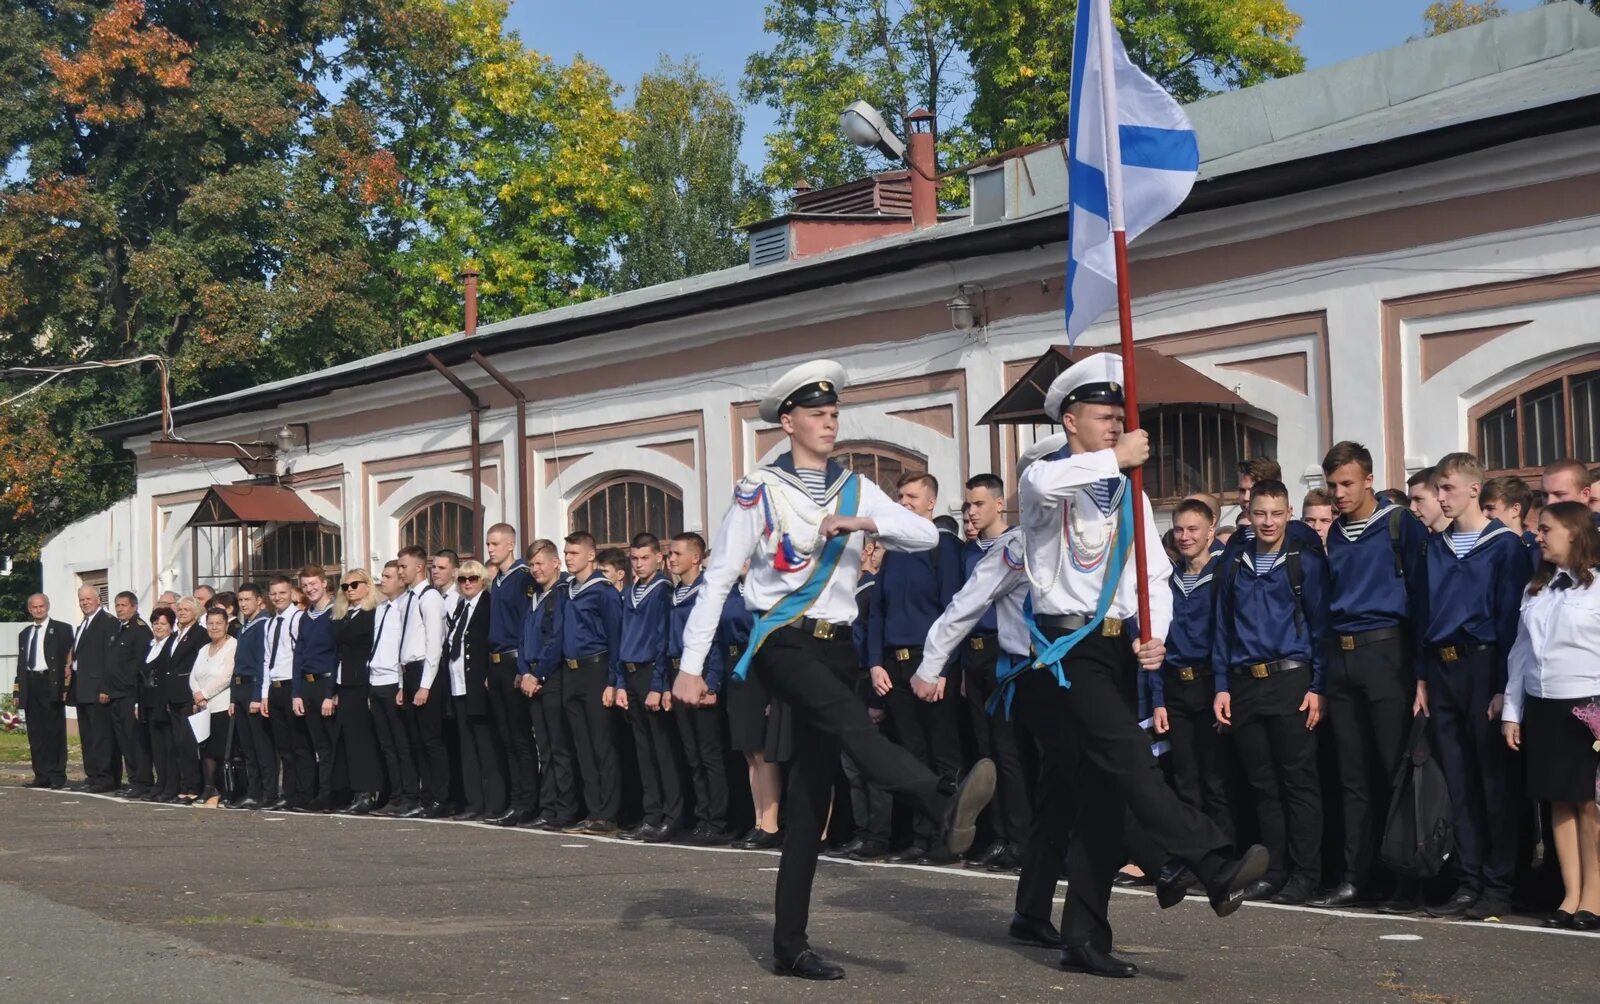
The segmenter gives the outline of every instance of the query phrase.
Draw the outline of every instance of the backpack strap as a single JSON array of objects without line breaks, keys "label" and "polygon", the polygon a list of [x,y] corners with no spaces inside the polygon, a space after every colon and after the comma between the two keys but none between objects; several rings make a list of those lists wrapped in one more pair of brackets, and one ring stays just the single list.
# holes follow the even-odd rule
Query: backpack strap
[{"label": "backpack strap", "polygon": [[1405,578],[1404,564],[1402,558],[1401,520],[1407,516],[1404,510],[1397,508],[1390,514],[1388,521],[1388,531],[1395,567],[1396,574],[1401,580]]},{"label": "backpack strap", "polygon": [[1304,574],[1301,562],[1301,549],[1297,543],[1289,542],[1285,554],[1286,571],[1294,596],[1294,615],[1297,631],[1300,635],[1305,633],[1305,621],[1302,609]]}]

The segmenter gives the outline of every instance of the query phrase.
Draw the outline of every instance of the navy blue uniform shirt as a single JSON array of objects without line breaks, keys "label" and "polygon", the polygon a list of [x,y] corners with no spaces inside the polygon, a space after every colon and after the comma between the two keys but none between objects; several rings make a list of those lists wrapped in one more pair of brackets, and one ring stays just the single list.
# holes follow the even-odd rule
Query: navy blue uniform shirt
[{"label": "navy blue uniform shirt", "polygon": [[[979,538],[966,541],[962,547],[962,586],[968,581],[979,562],[999,536],[985,540]],[[972,634],[996,635],[998,631],[997,611],[994,604],[990,604],[985,610],[974,629]]]},{"label": "navy blue uniform shirt", "polygon": [[[700,597],[704,580],[702,575],[691,585],[678,587],[672,591],[667,651],[668,660],[680,660],[683,652],[683,635],[690,613]],[[704,682],[709,693],[718,695],[728,664],[726,651],[720,641],[715,641],[707,654],[703,675]],[[736,590],[731,590],[729,598],[739,598],[742,606],[742,595]],[[669,678],[662,690],[670,689],[671,678],[669,670]]]},{"label": "navy blue uniform shirt", "polygon": [[[1327,555],[1331,585],[1330,630],[1336,634],[1354,634],[1417,623],[1426,606],[1427,584],[1426,548],[1429,535],[1422,523],[1405,510],[1391,504],[1381,504],[1358,533],[1351,531],[1349,517],[1342,515],[1335,519],[1328,533]],[[1398,542],[1390,530],[1391,519],[1398,534]]]},{"label": "navy blue uniform shirt", "polygon": [[648,582],[630,584],[622,593],[622,620],[621,624],[619,670],[611,685],[619,687],[626,685],[626,663],[648,665],[651,676],[650,691],[659,693],[664,689],[668,666],[667,641],[670,627],[673,585],[669,577],[659,570]]},{"label": "navy blue uniform shirt", "polygon": [[525,563],[519,558],[508,568],[501,571],[491,582],[489,640],[491,652],[502,652],[520,647],[522,629],[536,588],[532,575]]},{"label": "navy blue uniform shirt", "polygon": [[567,596],[558,608],[559,632],[561,640],[561,658],[565,660],[581,659],[603,652],[608,654],[608,679],[614,682],[620,675],[620,643],[622,608],[621,595],[599,570],[595,568],[586,580],[569,579],[566,585]]},{"label": "navy blue uniform shirt", "polygon": [[264,670],[266,636],[263,632],[270,618],[259,614],[243,624],[237,637],[234,661],[234,677],[245,681],[233,687],[232,701],[239,705],[239,713],[247,712],[249,703],[261,701],[261,676]]},{"label": "navy blue uniform shirt", "polygon": [[[1489,644],[1496,646],[1495,667],[1497,692],[1504,689],[1507,675],[1507,660],[1518,631],[1522,595],[1532,572],[1529,550],[1518,536],[1497,519],[1491,520],[1466,556],[1458,558],[1452,548],[1448,531],[1432,535],[1427,547],[1428,586],[1426,627],[1421,633],[1424,647],[1431,649],[1454,645]],[[1425,665],[1419,660],[1417,678],[1425,678]]]},{"label": "navy blue uniform shirt", "polygon": [[[1246,546],[1228,549],[1214,573],[1215,606],[1212,666],[1217,692],[1227,692],[1229,669],[1286,659],[1308,663],[1312,668],[1311,692],[1322,693],[1328,620],[1329,568],[1316,532],[1301,522],[1290,522],[1280,553],[1270,569],[1259,575],[1255,568],[1257,542],[1253,537]],[[1299,615],[1295,613],[1296,600],[1288,573],[1286,553],[1292,542],[1298,542],[1303,579]]]},{"label": "navy blue uniform shirt", "polygon": [[[1173,601],[1171,622],[1166,640],[1165,666],[1184,668],[1206,668],[1211,664],[1213,635],[1214,589],[1219,552],[1212,551],[1197,580],[1186,590],[1181,576],[1187,565],[1182,559],[1174,569],[1169,581]],[[1152,708],[1165,706],[1163,681],[1161,672],[1148,672],[1141,675]]]},{"label": "navy blue uniform shirt", "polygon": [[[881,665],[887,649],[922,647],[934,621],[941,615],[965,580],[960,542],[951,534],[940,532],[938,545],[928,551],[913,553],[886,553],[878,574],[877,597],[872,606],[872,614],[868,629],[869,652],[876,654],[868,665]],[[945,675],[950,673],[954,663],[945,666]]]}]

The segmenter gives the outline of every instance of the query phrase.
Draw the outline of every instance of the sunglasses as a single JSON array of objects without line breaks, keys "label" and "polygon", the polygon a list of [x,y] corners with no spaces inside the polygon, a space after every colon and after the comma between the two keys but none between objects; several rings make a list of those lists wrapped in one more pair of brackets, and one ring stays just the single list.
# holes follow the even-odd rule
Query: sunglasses
[{"label": "sunglasses", "polygon": [[474,575],[461,575],[456,578],[457,584],[476,583],[480,581],[480,576]]},{"label": "sunglasses", "polygon": [[356,581],[341,583],[341,589],[345,591],[352,591],[362,586],[366,585],[366,583],[358,580]]}]

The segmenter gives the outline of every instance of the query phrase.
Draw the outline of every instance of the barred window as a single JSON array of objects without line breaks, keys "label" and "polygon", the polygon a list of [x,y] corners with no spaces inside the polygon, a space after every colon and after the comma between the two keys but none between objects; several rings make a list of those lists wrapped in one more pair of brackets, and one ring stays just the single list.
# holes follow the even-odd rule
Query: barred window
[{"label": "barred window", "polygon": [[1486,468],[1494,474],[1537,478],[1544,466],[1559,459],[1574,458],[1588,465],[1600,463],[1600,356],[1591,356],[1543,371],[1511,387],[1472,410],[1477,451]]},{"label": "barred window", "polygon": [[873,481],[892,499],[896,497],[898,479],[906,472],[927,471],[927,463],[925,459],[902,450],[875,442],[855,442],[837,445],[832,458],[836,463]]},{"label": "barred window", "polygon": [[661,480],[636,472],[617,475],[596,485],[577,499],[569,508],[569,525],[572,532],[584,531],[593,535],[599,548],[617,547],[627,548],[635,535],[646,531],[664,541],[683,530],[683,500],[680,490]]},{"label": "barred window", "polygon": [[431,555],[443,549],[454,550],[463,558],[476,555],[477,549],[474,537],[474,514],[470,501],[456,495],[427,497],[418,503],[402,518],[400,526],[400,546],[420,546]]},{"label": "barred window", "polygon": [[330,576],[342,572],[342,535],[339,529],[328,524],[294,523],[281,523],[270,526],[255,545],[251,572],[262,579],[278,575],[296,576],[302,567],[308,564],[321,565]]},{"label": "barred window", "polygon": [[1231,493],[1237,485],[1238,463],[1246,458],[1277,455],[1277,424],[1229,408],[1199,405],[1175,405],[1140,410],[1140,425],[1149,432],[1151,455],[1144,468],[1145,490],[1152,500],[1173,501],[1195,492]]}]

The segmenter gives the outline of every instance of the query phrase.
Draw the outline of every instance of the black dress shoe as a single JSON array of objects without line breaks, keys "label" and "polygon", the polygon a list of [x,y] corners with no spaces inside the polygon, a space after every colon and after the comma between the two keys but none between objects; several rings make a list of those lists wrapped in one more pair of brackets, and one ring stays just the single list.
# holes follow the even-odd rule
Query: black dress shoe
[{"label": "black dress shoe", "polygon": [[928,854],[928,848],[920,844],[915,843],[898,852],[889,855],[887,860],[892,863],[915,864]]},{"label": "black dress shoe", "polygon": [[756,835],[762,832],[758,827],[753,827],[733,841],[731,846],[737,849],[754,849],[749,844],[755,839]]},{"label": "black dress shoe", "polygon": [[1120,870],[1114,877],[1113,882],[1114,887],[1132,888],[1151,884],[1151,879],[1145,875],[1136,875]]},{"label": "black dress shoe", "polygon": [[940,867],[949,866],[959,863],[960,859],[959,855],[935,846],[929,852],[918,859],[916,863],[923,866]]},{"label": "black dress shoe", "polygon": [[1466,917],[1471,920],[1479,921],[1498,920],[1503,917],[1509,915],[1513,912],[1511,904],[1504,900],[1492,899],[1488,897],[1480,897],[1466,912]]},{"label": "black dress shoe", "polygon": [[450,817],[451,821],[467,822],[480,820],[484,818],[482,811],[470,809],[464,809]]},{"label": "black dress shoe", "polygon": [[1042,919],[1026,917],[1014,912],[1009,925],[1008,933],[1011,938],[1017,941],[1042,947],[1058,948],[1061,940],[1058,929],[1047,919]]},{"label": "black dress shoe", "polygon": [[783,840],[782,831],[767,831],[757,828],[753,838],[735,845],[738,849],[749,850],[770,850],[780,848]]},{"label": "black dress shoe", "polygon": [[969,855],[969,860],[974,866],[983,867],[988,867],[994,859],[1007,849],[1007,845],[1002,841],[997,840],[991,843],[978,852]]},{"label": "black dress shoe", "polygon": [[264,811],[275,812],[285,811],[290,807],[290,803],[288,799],[279,797],[264,806]]},{"label": "black dress shoe", "polygon": [[800,953],[793,961],[776,960],[774,967],[775,973],[810,980],[826,981],[842,979],[845,975],[843,967],[823,959],[812,950],[808,949]]},{"label": "black dress shoe", "polygon": [[30,789],[46,789],[51,787],[50,782],[44,780],[36,779],[22,785],[22,787]]},{"label": "black dress shoe", "polygon": [[1163,868],[1155,887],[1158,904],[1163,909],[1168,909],[1183,901],[1189,889],[1198,883],[1198,878],[1191,870],[1181,864],[1173,863]]},{"label": "black dress shoe", "polygon": [[1361,899],[1358,889],[1353,882],[1343,881],[1336,887],[1321,894],[1306,899],[1306,905],[1318,908],[1338,908],[1356,905]]},{"label": "black dress shoe", "polygon": [[1478,894],[1468,891],[1460,891],[1444,902],[1438,905],[1425,907],[1425,912],[1430,916],[1437,918],[1455,918],[1463,916],[1479,898]]},{"label": "black dress shoe", "polygon": [[1062,969],[1100,977],[1115,978],[1130,978],[1138,975],[1138,969],[1136,965],[1119,959],[1090,945],[1063,947],[1060,963]]},{"label": "black dress shoe", "polygon": [[1546,928],[1559,929],[1570,928],[1574,920],[1575,914],[1561,909],[1557,909],[1545,917],[1541,925]]},{"label": "black dress shoe", "polygon": [[822,856],[833,858],[847,858],[854,852],[860,849],[866,841],[863,837],[858,835],[842,845],[828,849],[822,852]]},{"label": "black dress shoe", "polygon": [[879,841],[869,840],[863,843],[861,847],[849,855],[849,859],[860,862],[872,862],[884,859],[888,853],[888,844]]},{"label": "black dress shoe", "polygon": [[587,835],[602,836],[615,836],[618,832],[618,826],[614,821],[597,819],[593,819],[584,823],[581,832]]},{"label": "black dress shoe", "polygon": [[422,812],[419,818],[430,819],[446,819],[453,815],[451,807],[441,802],[433,802],[423,808]]},{"label": "black dress shoe", "polygon": [[1246,901],[1268,901],[1285,887],[1281,884],[1264,879],[1258,879],[1244,889],[1242,898]]},{"label": "black dress shoe", "polygon": [[257,810],[261,808],[261,803],[258,799],[248,797],[232,803],[231,807],[240,810]]},{"label": "black dress shoe", "polygon": [[150,786],[146,785],[137,785],[132,787],[126,797],[136,800],[142,800],[146,799],[152,790]]},{"label": "black dress shoe", "polygon": [[1270,898],[1269,902],[1280,905],[1304,905],[1311,894],[1313,888],[1310,882],[1290,880]]},{"label": "black dress shoe", "polygon": [[485,816],[482,821],[490,824],[502,826],[516,826],[522,810],[511,806],[501,813]]},{"label": "black dress shoe", "polygon": [[1013,845],[1002,845],[999,852],[991,858],[984,866],[989,872],[1011,872],[1019,870],[1022,864],[1020,851]]},{"label": "black dress shoe", "polygon": [[115,797],[128,799],[136,797],[136,789],[130,786],[115,790],[113,793]]},{"label": "black dress shoe", "polygon": [[668,822],[665,821],[650,827],[639,838],[640,843],[657,844],[670,842],[681,833],[680,829]]},{"label": "black dress shoe", "polygon": [[976,821],[993,797],[996,784],[996,767],[990,758],[979,759],[955,787],[947,804],[942,827],[937,843],[951,854],[960,855],[969,850],[976,836]]},{"label": "black dress shoe", "polygon": [[695,829],[694,833],[689,837],[689,842],[697,846],[726,846],[731,842],[732,834],[721,828],[716,827],[709,823],[703,823]]},{"label": "black dress shoe", "polygon": [[417,805],[399,814],[398,818],[405,819],[416,819],[425,818],[430,808],[428,805]]},{"label": "black dress shoe", "polygon": [[1580,910],[1573,915],[1570,925],[1571,930],[1584,931],[1591,931],[1600,930],[1600,916],[1590,911]]},{"label": "black dress shoe", "polygon": [[331,801],[327,796],[317,796],[308,802],[303,806],[301,811],[308,813],[324,813],[331,812],[333,808]]},{"label": "black dress shoe", "polygon": [[1217,917],[1228,917],[1242,905],[1245,891],[1265,874],[1270,862],[1270,856],[1266,848],[1260,845],[1252,845],[1244,854],[1222,866],[1214,877],[1212,887],[1208,889],[1208,898]]},{"label": "black dress shoe", "polygon": [[645,834],[651,831],[652,827],[648,821],[640,821],[636,826],[617,832],[617,838],[626,841],[639,841],[643,840]]},{"label": "black dress shoe", "polygon": [[1380,903],[1376,909],[1378,913],[1383,915],[1400,916],[1415,914],[1421,906],[1421,901],[1418,895],[1413,891],[1399,892]]},{"label": "black dress shoe", "polygon": [[547,830],[559,830],[563,828],[558,821],[541,813],[535,815],[525,823],[507,825],[520,825],[530,829]]},{"label": "black dress shoe", "polygon": [[575,834],[581,834],[586,832],[588,827],[593,820],[589,819],[583,819],[572,822],[561,828],[561,832]]},{"label": "black dress shoe", "polygon": [[369,815],[378,805],[378,793],[361,793],[356,796],[349,805],[338,811],[339,814],[357,816]]}]

